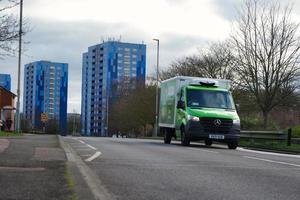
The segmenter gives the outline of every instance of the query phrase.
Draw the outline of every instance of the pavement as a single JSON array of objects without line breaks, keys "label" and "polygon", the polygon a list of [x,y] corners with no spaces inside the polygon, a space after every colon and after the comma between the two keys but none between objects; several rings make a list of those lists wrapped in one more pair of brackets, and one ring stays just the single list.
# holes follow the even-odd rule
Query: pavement
[{"label": "pavement", "polygon": [[10,137],[4,138],[0,136],[0,200],[50,200],[71,199],[73,195],[65,177],[66,163],[66,157],[64,151],[60,147],[58,139],[56,135],[24,135],[26,136]]},{"label": "pavement", "polygon": [[221,145],[214,145],[210,148],[200,144],[193,144],[189,147],[182,147],[177,141],[169,146],[158,140],[148,140],[120,138],[62,137],[60,139],[66,151],[69,162],[78,168],[78,172],[83,176],[94,197],[83,198],[79,199],[115,199],[138,200],[149,199],[153,200],[211,199],[216,200],[221,199],[254,200],[283,199],[300,200],[300,156],[249,150],[240,148],[236,150],[230,150]]}]

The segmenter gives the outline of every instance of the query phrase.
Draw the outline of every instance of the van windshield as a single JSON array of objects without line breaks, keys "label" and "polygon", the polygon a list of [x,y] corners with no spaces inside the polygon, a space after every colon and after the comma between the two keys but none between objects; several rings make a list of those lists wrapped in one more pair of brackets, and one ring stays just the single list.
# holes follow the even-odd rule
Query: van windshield
[{"label": "van windshield", "polygon": [[196,108],[206,107],[207,108],[212,108],[231,109],[235,109],[235,108],[232,97],[230,93],[225,91],[219,91],[199,90],[187,90],[187,107]]}]

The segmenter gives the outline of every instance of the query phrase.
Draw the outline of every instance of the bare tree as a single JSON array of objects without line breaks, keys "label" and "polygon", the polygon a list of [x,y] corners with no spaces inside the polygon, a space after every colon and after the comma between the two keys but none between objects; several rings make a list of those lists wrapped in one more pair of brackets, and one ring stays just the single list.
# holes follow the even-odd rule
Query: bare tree
[{"label": "bare tree", "polygon": [[201,71],[202,71],[204,77],[212,78],[227,79],[233,80],[234,78],[233,68],[234,62],[233,56],[230,45],[226,40],[225,42],[219,43],[211,43],[208,49],[207,53],[202,53],[201,57],[200,57],[202,61]]},{"label": "bare tree", "polygon": [[[15,54],[17,50],[16,41],[18,41],[19,31],[19,23],[18,18],[9,12],[11,9],[19,5],[19,1],[15,0],[0,0],[0,4],[2,4],[2,6],[0,6],[0,58],[2,58],[5,56],[10,56]],[[22,34],[25,34],[28,30],[28,26],[27,28],[25,27]]]},{"label": "bare tree", "polygon": [[200,65],[198,56],[194,55],[195,56],[190,56],[183,58],[175,60],[177,61],[172,62],[169,68],[161,72],[160,73],[160,77],[158,77],[162,80],[165,80],[171,78],[175,76],[201,76],[202,74],[201,70],[200,69]]},{"label": "bare tree", "polygon": [[135,89],[131,89],[130,93],[122,92],[120,96],[112,103],[110,107],[109,118],[109,131],[116,133],[121,132],[122,134],[132,132],[139,133],[142,131],[145,136],[147,124],[154,127],[155,119],[155,92],[156,88],[155,85],[149,85],[139,84]]},{"label": "bare tree", "polygon": [[162,72],[160,78],[163,80],[176,76],[191,76],[213,78],[217,78],[234,80],[233,65],[235,64],[229,43],[227,41],[220,43],[211,43],[207,49],[202,50],[199,54],[183,58],[176,61],[171,64],[170,68]]},{"label": "bare tree", "polygon": [[283,102],[287,98],[294,93],[297,87],[296,81],[299,77],[299,73],[300,39],[297,35],[298,25],[292,22],[290,17],[292,8],[290,6],[283,8],[279,4],[273,3],[268,5],[261,1],[255,0],[247,0],[239,13],[237,27],[232,36],[236,59],[235,71],[239,74],[239,78],[242,82],[242,86],[253,95],[262,113],[264,120],[264,127],[266,128],[268,124],[268,116],[271,110]]}]

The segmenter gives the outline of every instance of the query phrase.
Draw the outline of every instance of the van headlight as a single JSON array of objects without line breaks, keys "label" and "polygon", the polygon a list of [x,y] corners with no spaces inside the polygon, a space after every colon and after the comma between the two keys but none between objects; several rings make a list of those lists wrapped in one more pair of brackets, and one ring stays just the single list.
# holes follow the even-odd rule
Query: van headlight
[{"label": "van headlight", "polygon": [[233,125],[237,125],[240,126],[240,120],[238,119],[234,119],[233,121]]},{"label": "van headlight", "polygon": [[200,121],[199,117],[194,116],[190,115],[188,115],[188,120],[191,121]]}]

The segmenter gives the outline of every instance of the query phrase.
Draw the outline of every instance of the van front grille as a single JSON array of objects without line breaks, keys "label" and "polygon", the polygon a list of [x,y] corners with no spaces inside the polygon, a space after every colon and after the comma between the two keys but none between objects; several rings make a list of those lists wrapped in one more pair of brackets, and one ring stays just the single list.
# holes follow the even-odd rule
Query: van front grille
[{"label": "van front grille", "polygon": [[200,122],[203,127],[204,131],[204,132],[208,133],[219,134],[225,134],[229,133],[230,129],[231,129],[233,124],[233,120],[232,119],[216,118],[200,118]]}]

